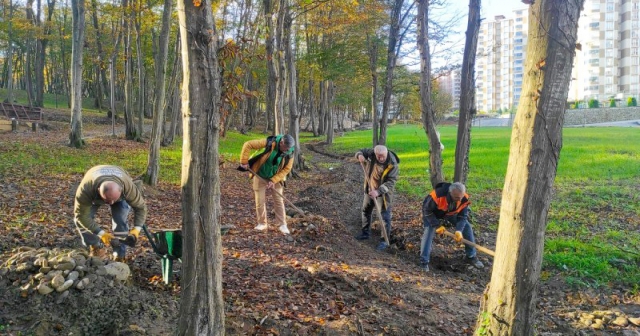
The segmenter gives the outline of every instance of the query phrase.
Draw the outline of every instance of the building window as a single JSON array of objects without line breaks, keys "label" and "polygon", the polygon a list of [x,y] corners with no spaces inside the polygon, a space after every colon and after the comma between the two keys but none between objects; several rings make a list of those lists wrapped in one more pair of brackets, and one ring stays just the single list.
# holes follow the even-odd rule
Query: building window
[{"label": "building window", "polygon": [[613,77],[606,77],[606,84],[613,84]]},{"label": "building window", "polygon": [[590,59],[589,62],[590,65],[599,65],[599,59],[595,58],[596,59]]},{"label": "building window", "polygon": [[523,48],[523,46],[516,46],[515,45],[514,50],[519,51],[517,50],[522,50]]},{"label": "building window", "polygon": [[606,87],[605,92],[608,93],[613,93],[614,91],[614,85],[606,85]]},{"label": "building window", "polygon": [[633,38],[637,38],[638,36],[638,32],[636,31],[632,31],[631,33],[631,37]]},{"label": "building window", "polygon": [[605,26],[607,30],[611,30],[614,29],[614,22],[612,21],[607,21]]},{"label": "building window", "polygon": [[606,49],[605,54],[606,57],[613,57],[613,53],[614,53],[613,49]]},{"label": "building window", "polygon": [[606,66],[613,66],[613,58],[607,58],[606,61]]},{"label": "building window", "polygon": [[523,60],[515,60],[514,64],[518,65],[522,65],[523,64]]},{"label": "building window", "polygon": [[614,13],[606,13],[605,16],[605,20],[608,21],[613,21],[614,19]]},{"label": "building window", "polygon": [[514,78],[518,79],[522,79],[523,78],[523,74],[515,74]]},{"label": "building window", "polygon": [[518,22],[522,22],[523,19],[520,17],[518,17],[518,19],[517,17],[515,21]]},{"label": "building window", "polygon": [[606,39],[612,39],[614,38],[614,34],[613,31],[606,31],[605,36]]},{"label": "building window", "polygon": [[614,10],[614,4],[610,2],[606,4],[606,11],[609,12],[615,11]]},{"label": "building window", "polygon": [[522,32],[520,31],[516,32],[515,33],[515,37],[518,37],[523,36]]},{"label": "building window", "polygon": [[606,40],[605,44],[606,48],[613,48],[614,46],[613,40]]},{"label": "building window", "polygon": [[522,67],[515,67],[514,70],[514,72],[522,72]]},{"label": "building window", "polygon": [[599,27],[599,22],[591,22],[589,25],[590,28],[593,29],[598,29]]},{"label": "building window", "polygon": [[637,47],[635,48],[631,48],[631,55],[634,56],[638,56],[638,49]]},{"label": "building window", "polygon": [[520,39],[516,39],[515,38],[514,43],[522,43],[523,41],[523,39],[521,38]]},{"label": "building window", "polygon": [[516,53],[515,52],[514,57],[518,58],[522,58],[523,54],[524,53]]}]

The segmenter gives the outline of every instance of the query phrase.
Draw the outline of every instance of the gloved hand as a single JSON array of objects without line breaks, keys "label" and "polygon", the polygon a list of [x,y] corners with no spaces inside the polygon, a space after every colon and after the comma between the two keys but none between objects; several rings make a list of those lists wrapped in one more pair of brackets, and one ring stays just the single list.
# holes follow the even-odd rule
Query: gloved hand
[{"label": "gloved hand", "polygon": [[136,245],[139,234],[141,230],[141,228],[136,226],[131,231],[130,229],[129,234],[126,238],[124,243],[129,246],[132,247],[134,247]]},{"label": "gloved hand", "polygon": [[114,236],[110,233],[103,231],[97,235],[99,236],[102,243],[106,246],[110,246],[111,244],[111,240],[114,239]]},{"label": "gloved hand", "polygon": [[435,232],[440,235],[443,235],[446,230],[447,229],[443,226],[439,226],[441,227],[437,228]]},{"label": "gloved hand", "polygon": [[462,241],[463,237],[462,232],[460,231],[456,231],[455,234],[455,238],[454,238],[456,242],[460,243]]}]

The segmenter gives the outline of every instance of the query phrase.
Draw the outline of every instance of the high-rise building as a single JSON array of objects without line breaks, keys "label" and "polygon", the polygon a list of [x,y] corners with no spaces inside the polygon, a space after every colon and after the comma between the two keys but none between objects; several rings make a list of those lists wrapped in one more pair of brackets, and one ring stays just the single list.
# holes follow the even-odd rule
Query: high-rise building
[{"label": "high-rise building", "polygon": [[583,101],[594,99],[605,102],[612,98],[624,100],[629,96],[638,97],[640,75],[638,70],[640,57],[638,53],[640,0],[586,0],[579,24],[578,41],[581,45],[581,50],[576,50],[576,58],[572,75],[572,86],[570,91],[569,100]]},{"label": "high-rise building", "polygon": [[460,103],[461,81],[460,73],[460,69],[451,71],[445,75],[438,78],[439,89],[443,92],[448,93],[452,98],[452,111],[459,110]]},{"label": "high-rise building", "polygon": [[495,17],[492,21],[485,20],[481,25],[479,34],[476,67],[476,95],[477,107],[479,111],[487,111],[507,110],[516,105],[520,97],[524,70],[524,62],[526,54],[526,48],[528,25],[527,9],[513,11],[512,19],[501,15]]},{"label": "high-rise building", "polygon": [[[626,103],[626,97],[640,98],[640,57],[639,52],[640,36],[640,0],[585,0],[584,8],[579,21],[578,40],[580,47],[575,50],[576,54],[568,100],[584,101],[597,98],[602,104],[612,98],[616,98]],[[476,65],[477,107],[480,111],[491,111],[502,110],[517,106],[520,98],[525,64],[528,24],[528,9],[514,10],[511,17],[497,16],[492,20],[486,20],[481,24]]]}]

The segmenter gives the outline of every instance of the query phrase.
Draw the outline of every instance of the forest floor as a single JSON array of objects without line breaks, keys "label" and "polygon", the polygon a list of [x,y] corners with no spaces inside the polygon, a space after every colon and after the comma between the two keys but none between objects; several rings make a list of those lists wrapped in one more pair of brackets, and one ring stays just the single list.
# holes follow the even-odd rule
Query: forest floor
[{"label": "forest floor", "polygon": [[[435,237],[430,273],[423,273],[419,266],[419,249],[421,232],[420,201],[396,195],[393,211],[392,247],[383,252],[376,251],[377,239],[361,242],[354,239],[360,228],[360,208],[362,200],[362,169],[352,158],[327,152],[321,144],[306,145],[308,170],[300,172],[300,178],[288,180],[285,196],[308,214],[289,219],[290,237],[284,237],[273,224],[266,232],[255,231],[253,195],[247,175],[235,170],[237,163],[229,162],[220,168],[222,224],[236,226],[223,236],[223,286],[227,335],[473,335],[482,294],[491,278],[491,257],[478,254],[486,269],[473,269],[463,261],[463,248],[446,237]],[[63,297],[55,292],[49,295],[21,294],[20,281],[12,282],[0,274],[0,335],[170,335],[177,325],[180,300],[180,262],[175,263],[176,276],[169,285],[163,285],[159,261],[145,237],[140,246],[129,251],[130,280],[123,283],[110,281]],[[0,220],[0,266],[20,247],[82,250],[71,220],[74,188],[82,176],[48,176],[44,169],[41,176],[21,176],[19,172],[2,176],[0,187],[0,211],[5,220]],[[540,335],[640,335],[639,327],[629,322],[616,324],[612,321],[620,316],[640,317],[640,296],[618,289],[574,289],[552,274],[538,288],[536,329]],[[162,183],[156,188],[145,188],[149,211],[147,223],[151,231],[181,228],[180,187]],[[29,132],[0,134],[0,142],[42,143],[51,146],[64,146],[68,135],[66,128],[50,128],[38,133]],[[91,125],[86,131],[93,136],[90,147],[116,151],[124,147],[146,150],[147,145],[99,135],[110,134],[110,125]],[[478,244],[494,249],[496,233],[486,229],[496,215],[476,208],[473,219]],[[104,227],[109,223],[108,209],[101,209],[97,217]],[[40,218],[27,217],[27,213],[46,213]],[[604,320],[600,329],[592,323],[598,319]],[[24,218],[21,225],[15,225],[15,218]]]}]

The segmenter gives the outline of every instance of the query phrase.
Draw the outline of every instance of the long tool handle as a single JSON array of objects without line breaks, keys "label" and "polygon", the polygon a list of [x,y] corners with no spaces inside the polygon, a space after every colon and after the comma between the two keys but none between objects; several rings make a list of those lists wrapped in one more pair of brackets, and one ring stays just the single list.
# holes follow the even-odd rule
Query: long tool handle
[{"label": "long tool handle", "polygon": [[[383,218],[381,212],[381,207],[379,203],[375,197],[373,200],[377,211],[378,217],[381,222],[381,230],[386,244],[389,245],[389,239],[388,235],[386,231],[386,226]],[[366,170],[361,161],[360,164],[363,170],[365,182],[366,180],[368,185],[369,183],[368,179],[366,175]],[[370,186],[369,189],[371,189]]]},{"label": "long tool handle", "polygon": [[[299,208],[286,198],[285,198],[283,194],[274,189],[272,189],[274,193],[275,193],[283,199],[300,214],[300,215],[305,216],[305,215],[304,211]],[[266,182],[270,182],[269,181],[263,178],[258,175],[249,167],[248,170],[250,172],[256,177]]]},{"label": "long tool handle", "polygon": [[[495,252],[477,244],[471,242],[463,238],[462,241],[465,244],[475,247],[477,250],[493,257],[495,257]],[[444,234],[455,239],[455,234],[445,230]]]}]

